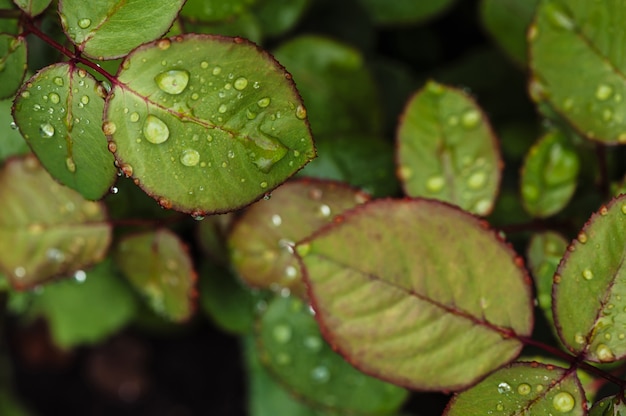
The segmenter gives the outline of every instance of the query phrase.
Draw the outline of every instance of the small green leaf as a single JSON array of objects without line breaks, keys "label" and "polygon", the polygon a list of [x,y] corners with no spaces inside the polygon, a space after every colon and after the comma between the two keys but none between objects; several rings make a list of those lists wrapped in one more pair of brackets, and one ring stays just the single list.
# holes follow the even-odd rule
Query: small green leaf
[{"label": "small green leaf", "polygon": [[104,108],[103,90],[87,72],[68,63],[59,63],[42,69],[22,87],[15,101],[13,113],[16,122],[22,134],[43,165],[53,177],[63,184],[80,192],[85,198],[95,200],[106,194],[116,178],[116,171],[112,154],[107,149],[106,138],[102,132],[100,122]]},{"label": "small green leaf", "polygon": [[3,134],[0,139],[0,163],[12,155],[23,155],[30,152],[28,145],[21,135],[17,128],[17,124],[13,120],[11,113],[12,100],[0,100],[0,126],[10,126],[10,129],[3,128]]},{"label": "small green leaf", "polygon": [[147,298],[152,309],[162,316],[175,321],[185,321],[190,317],[194,309],[195,287],[196,275],[193,269],[189,254],[179,238],[169,230],[161,229],[157,231],[134,234],[124,237],[117,248],[115,255],[115,260],[121,270],[135,288]]},{"label": "small green leaf", "polygon": [[219,22],[229,20],[235,18],[250,9],[258,0],[231,0],[227,1],[219,0],[187,0],[182,9],[181,15],[193,21],[198,20],[206,22]]},{"label": "small green leaf", "polygon": [[84,200],[80,194],[55,182],[32,155],[27,157],[10,159],[0,171],[0,199],[3,203],[3,208],[0,212],[0,267],[5,271],[14,287],[18,289],[29,288],[53,277],[67,275],[101,261],[104,257],[111,240],[111,226],[106,222],[106,215],[103,204]]},{"label": "small green leaf", "polygon": [[539,2],[535,20],[529,31],[531,68],[532,72],[531,93],[537,100],[547,100],[555,110],[568,120],[571,125],[588,138],[608,144],[626,143],[626,81],[624,75],[626,60],[622,46],[626,40],[626,32],[622,31],[623,21],[622,17],[623,3],[614,0],[603,2],[590,2],[586,0],[544,0]]},{"label": "small green leaf", "polygon": [[203,35],[187,35],[143,45],[127,57],[118,76],[119,81],[108,96],[103,129],[110,139],[109,148],[114,152],[122,170],[163,206],[198,215],[232,210],[251,203],[283,182],[315,156],[315,152],[304,109],[290,76],[272,57],[242,39]]},{"label": "small green leaf", "polygon": [[515,61],[519,64],[525,65],[527,60],[528,46],[526,36],[528,28],[532,21],[534,11],[540,0],[481,0],[480,11],[482,21],[484,27],[493,38],[496,43]]},{"label": "small green leaf", "polygon": [[259,19],[264,34],[268,36],[278,36],[293,28],[298,21],[304,14],[311,3],[311,0],[266,0],[256,5],[254,12],[255,16]]},{"label": "small green leaf", "polygon": [[398,195],[400,188],[399,183],[394,174],[394,148],[390,142],[369,136],[334,136],[316,137],[316,149],[320,157],[310,163],[298,175],[341,181],[361,189],[375,197],[392,196]]},{"label": "small green leaf", "polygon": [[357,368],[395,383],[422,390],[450,390],[466,387],[517,356],[522,346],[515,336],[529,336],[533,322],[530,280],[522,266],[522,261],[486,224],[467,212],[435,200],[376,200],[346,212],[342,217],[296,246],[296,251],[302,258],[304,274],[317,318],[328,341]]},{"label": "small green leaf", "polygon": [[396,0],[392,1],[382,0],[360,0],[360,3],[366,8],[372,19],[375,23],[388,25],[405,23],[413,23],[425,20],[433,17],[443,12],[453,4],[455,0],[430,0],[426,1],[404,0]]},{"label": "small green leaf", "polygon": [[11,36],[6,34],[0,34],[0,74],[2,77],[2,83],[0,83],[0,99],[11,97],[17,91],[20,86],[27,68],[26,63],[27,59],[26,42],[24,38]]},{"label": "small green leaf", "polygon": [[307,105],[308,114],[313,132],[316,136],[352,133],[368,135],[379,135],[381,128],[381,111],[372,76],[364,65],[364,59],[356,49],[329,39],[313,36],[301,36],[281,45],[274,53],[276,57],[293,75],[299,91]]},{"label": "small green leaf", "polygon": [[258,343],[261,350],[261,359],[275,377],[299,398],[315,407],[339,411],[343,414],[388,414],[398,409],[407,396],[407,392],[403,389],[362,374],[332,350],[330,346],[323,341],[316,322],[309,310],[299,298],[278,297],[270,302],[259,323]]},{"label": "small green leaf", "polygon": [[336,182],[306,179],[286,183],[274,192],[270,200],[259,202],[251,206],[235,224],[229,237],[228,243],[231,250],[232,263],[239,275],[250,285],[257,287],[291,291],[300,296],[304,296],[305,290],[301,277],[300,267],[293,253],[293,247],[296,242],[308,236],[346,210],[366,201],[369,197],[367,195]]},{"label": "small green leaf", "polygon": [[589,416],[617,416],[626,415],[626,405],[622,394],[618,394],[618,395],[606,397],[596,402],[592,407],[589,412]]},{"label": "small green leaf", "polygon": [[51,4],[52,0],[14,0],[14,3],[22,10],[27,14],[32,17],[36,16],[40,14]]},{"label": "small green leaf", "polygon": [[578,235],[577,239],[571,242],[554,278],[553,295],[553,313],[559,335],[563,343],[574,353],[582,356],[586,360],[597,362],[612,362],[626,357],[626,268],[623,261],[626,244],[626,202],[626,194],[614,199],[606,206],[602,206],[598,213],[594,213]]},{"label": "small green leaf", "polygon": [[117,331],[131,320],[135,312],[136,302],[131,289],[122,280],[114,268],[112,261],[108,260],[99,264],[91,270],[85,271],[80,270],[74,273],[73,279],[68,279],[46,285],[41,291],[34,296],[32,308],[39,314],[45,317],[49,322],[52,336],[56,343],[63,348],[70,348],[82,344],[91,344],[99,342]]},{"label": "small green leaf", "polygon": [[434,82],[430,80],[407,104],[398,128],[397,143],[398,174],[407,195],[414,197],[418,196],[437,199],[455,204],[464,209],[482,216],[489,214],[493,207],[500,181],[501,161],[498,147],[493,133],[485,116],[475,102],[463,92]]},{"label": "small green leaf", "polygon": [[[0,19],[0,33],[3,33],[17,35],[20,31],[18,27],[18,15],[13,18],[8,18]],[[10,10],[12,11],[17,10],[16,4],[11,0],[0,0],[0,9]]]},{"label": "small green leaf", "polygon": [[143,43],[154,40],[167,32],[184,3],[184,0],[159,0],[158,5],[151,0],[135,0],[131,1],[103,0],[86,2],[82,0],[61,0],[59,4],[59,11],[63,28],[68,37],[78,48],[84,54],[96,59],[115,59],[123,56],[136,47]]},{"label": "small green leaf", "polygon": [[559,234],[554,232],[544,232],[532,235],[528,248],[528,265],[534,280],[538,305],[543,312],[550,323],[554,323],[552,315],[552,291],[553,277],[556,271],[560,261],[567,248],[567,240]]},{"label": "small green leaf", "polygon": [[521,192],[523,204],[527,212],[536,217],[547,217],[555,214],[562,210],[570,200],[574,193],[577,185],[577,179],[580,166],[579,157],[565,135],[559,131],[552,131],[541,138],[528,152],[524,162],[521,179]]},{"label": "small green leaf", "polygon": [[565,414],[573,416],[581,416],[586,415],[586,401],[582,387],[576,373],[563,368],[531,362],[518,362],[494,372],[474,387],[457,395],[453,398],[444,412],[444,416],[476,416],[491,415],[495,416],[524,415],[556,415]]}]

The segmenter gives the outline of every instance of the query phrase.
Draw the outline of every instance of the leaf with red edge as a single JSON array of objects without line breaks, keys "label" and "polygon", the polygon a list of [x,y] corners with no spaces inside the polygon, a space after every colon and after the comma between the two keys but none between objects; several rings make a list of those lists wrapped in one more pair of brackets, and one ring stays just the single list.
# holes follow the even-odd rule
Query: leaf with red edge
[{"label": "leaf with red edge", "polygon": [[296,242],[308,236],[344,211],[366,201],[370,197],[359,191],[335,181],[306,179],[288,182],[275,191],[270,200],[260,201],[249,208],[235,224],[229,238],[232,262],[239,275],[251,286],[276,289],[287,288],[301,297],[305,291],[301,276],[300,267],[293,253],[293,247]]},{"label": "leaf with red edge", "polygon": [[194,310],[196,293],[195,289],[196,277],[188,251],[179,238],[166,228],[155,231],[144,232],[127,236],[122,239],[115,253],[115,259],[120,269],[136,289],[146,297],[152,309],[159,314],[174,321],[183,321],[189,318]]},{"label": "leaf with red edge", "polygon": [[3,205],[0,215],[0,266],[6,273],[14,287],[18,289],[29,288],[53,277],[67,275],[101,261],[104,257],[111,241],[111,226],[107,221],[106,212],[102,203],[87,201],[78,193],[55,182],[32,155],[8,160],[0,172],[0,199]]},{"label": "leaf with red edge", "polygon": [[515,336],[529,336],[534,323],[530,280],[521,260],[507,244],[483,222],[466,212],[436,200],[416,199],[412,200],[377,200],[348,211],[340,218],[296,246],[296,252],[300,255],[313,306],[326,339],[355,366],[366,373],[381,377],[396,384],[424,390],[448,390],[466,387],[517,356],[523,344]]},{"label": "leaf with red edge", "polygon": [[562,341],[574,354],[581,355],[586,360],[597,362],[612,362],[626,357],[626,270],[624,262],[626,245],[626,194],[613,199],[607,206],[602,206],[598,212],[593,214],[575,239],[570,244],[554,277],[553,292],[553,313],[559,335]]}]

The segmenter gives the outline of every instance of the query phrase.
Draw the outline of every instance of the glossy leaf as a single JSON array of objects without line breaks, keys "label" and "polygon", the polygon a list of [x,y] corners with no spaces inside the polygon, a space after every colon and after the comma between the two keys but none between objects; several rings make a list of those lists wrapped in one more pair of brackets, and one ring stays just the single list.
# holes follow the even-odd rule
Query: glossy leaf
[{"label": "glossy leaf", "polygon": [[307,112],[313,132],[316,136],[355,133],[370,135],[379,134],[381,127],[381,112],[372,77],[364,65],[364,60],[360,53],[351,47],[329,39],[313,36],[301,36],[281,45],[273,54],[293,75],[297,83],[298,90],[307,105]]},{"label": "glossy leaf", "polygon": [[524,415],[554,415],[565,414],[573,416],[581,416],[586,415],[586,400],[581,386],[575,372],[571,372],[563,368],[531,362],[532,363],[516,363],[495,372],[472,388],[457,395],[452,399],[444,413],[445,416],[482,416],[487,414],[495,416]]},{"label": "glossy leaf", "polygon": [[84,344],[91,344],[99,342],[119,330],[131,320],[134,314],[136,303],[132,291],[115,271],[112,261],[108,260],[90,270],[84,271],[80,270],[73,274],[73,278],[46,285],[40,292],[34,296],[32,308],[40,315],[46,318],[50,326],[52,337],[58,345],[64,348],[69,348]]},{"label": "glossy leaf", "polygon": [[193,269],[189,254],[178,237],[167,229],[161,229],[156,231],[144,232],[127,236],[120,241],[115,254],[115,260],[121,270],[135,288],[146,297],[152,309],[162,316],[175,321],[184,321],[190,317],[194,309],[195,287],[196,275]]},{"label": "glossy leaf", "polygon": [[[19,33],[18,24],[18,19],[16,18],[13,19],[8,18],[4,19],[0,19],[0,33],[3,33],[16,35]],[[18,7],[12,0],[0,0],[0,9],[10,10],[14,10]]]},{"label": "glossy leaf", "polygon": [[254,10],[254,14],[259,20],[264,34],[268,36],[277,36],[293,28],[305,12],[311,3],[311,0],[266,0],[259,3]]},{"label": "glossy leaf", "polygon": [[626,233],[621,232],[626,228],[626,195],[621,195],[592,215],[575,240],[571,242],[554,278],[553,295],[553,312],[558,332],[562,341],[573,353],[583,356],[585,360],[600,362],[612,362],[626,357],[626,269],[623,261],[624,249],[626,245]]},{"label": "glossy leaf", "polygon": [[399,124],[397,138],[397,152],[398,174],[407,195],[414,197],[420,196],[449,202],[478,215],[488,215],[492,210],[500,182],[501,161],[498,146],[490,126],[481,110],[474,101],[463,92],[434,82],[430,81],[407,104]]},{"label": "glossy leaf", "polygon": [[530,60],[533,77],[530,88],[535,100],[546,100],[581,133],[590,139],[608,143],[626,143],[626,81],[623,74],[626,62],[622,46],[626,40],[626,32],[621,31],[623,4],[615,0],[603,2],[590,2],[586,0],[544,0],[539,3],[535,21],[529,32],[530,46]]},{"label": "glossy leaf", "polygon": [[315,320],[302,300],[295,298],[276,297],[268,306],[261,318],[258,337],[262,360],[272,374],[284,385],[298,397],[316,407],[338,411],[342,414],[389,414],[398,408],[407,396],[406,391],[398,387],[360,373],[332,350],[330,346],[323,341]]},{"label": "glossy leaf", "polygon": [[163,206],[198,215],[234,210],[252,202],[279,185],[316,155],[306,119],[306,113],[289,74],[270,56],[242,39],[200,35],[188,35],[146,44],[127,57],[118,76],[119,83],[114,86],[107,100],[104,130],[109,137],[109,148],[114,152],[122,170]]},{"label": "glossy leaf", "polygon": [[0,198],[3,202],[3,208],[0,212],[0,265],[8,276],[15,288],[22,289],[34,286],[53,277],[67,275],[101,261],[105,255],[111,240],[111,227],[106,221],[106,215],[103,204],[84,200],[78,193],[55,182],[32,156],[8,160],[0,171]]},{"label": "glossy leaf", "polygon": [[0,163],[12,155],[22,155],[30,152],[28,145],[17,129],[17,125],[13,120],[11,113],[12,100],[0,100],[0,126],[10,126],[9,130],[5,128],[2,131],[2,135],[0,138]]},{"label": "glossy leaf", "polygon": [[305,290],[301,277],[300,267],[293,253],[293,247],[296,242],[307,237],[322,226],[331,222],[335,216],[346,210],[366,201],[368,196],[360,192],[335,182],[318,180],[300,180],[288,182],[274,192],[269,200],[261,201],[250,207],[235,224],[229,237],[228,244],[231,250],[232,264],[241,277],[250,285],[257,287],[278,290],[285,288],[300,296],[304,295]]},{"label": "glossy leaf", "polygon": [[6,34],[0,34],[0,73],[2,76],[2,83],[0,83],[0,99],[10,97],[15,94],[22,82],[27,67],[26,62],[27,58],[26,43],[24,38],[11,36]]},{"label": "glossy leaf", "polygon": [[523,344],[513,336],[528,336],[533,324],[530,282],[519,257],[483,222],[466,212],[438,201],[422,199],[408,200],[377,200],[344,213],[342,218],[295,246],[305,268],[304,274],[318,319],[327,340],[357,368],[395,383],[422,390],[450,390],[466,387],[517,356]]},{"label": "glossy leaf", "polygon": [[575,192],[580,164],[579,157],[565,135],[558,131],[553,131],[542,137],[529,151],[525,159],[521,179],[521,189],[522,201],[527,212],[536,217],[546,217],[556,214],[566,206]]},{"label": "glossy leaf", "polygon": [[564,237],[557,233],[553,232],[544,232],[532,235],[528,248],[528,264],[535,283],[536,294],[538,305],[544,313],[549,322],[554,323],[552,315],[552,290],[553,278],[562,257],[566,250],[568,244]]},{"label": "glossy leaf", "polygon": [[519,64],[525,65],[527,60],[528,47],[526,34],[533,18],[534,11],[540,0],[482,0],[480,6],[480,12],[482,21],[485,28],[495,41],[502,49],[506,53]]},{"label": "glossy leaf", "polygon": [[141,44],[158,38],[167,32],[183,5],[185,0],[160,0],[157,7],[152,0],[135,0],[131,1],[105,0],[86,2],[82,0],[59,0],[59,12],[63,29],[69,38],[78,48],[84,54],[97,59],[115,59],[123,56]]},{"label": "glossy leaf", "polygon": [[187,0],[181,12],[181,15],[192,20],[199,20],[207,22],[218,22],[232,19],[248,10],[252,6],[259,0],[231,0],[227,1],[219,0]]},{"label": "glossy leaf", "polygon": [[589,412],[589,416],[620,416],[626,414],[626,405],[624,401],[623,395],[615,395],[606,397],[596,402],[591,408]]},{"label": "glossy leaf", "polygon": [[442,13],[453,4],[455,0],[430,0],[426,1],[404,0],[395,0],[392,2],[385,0],[360,0],[360,3],[366,8],[372,19],[376,23],[389,25],[403,23],[413,23],[430,18]]},{"label": "glossy leaf", "polygon": [[103,90],[87,72],[68,63],[59,63],[42,69],[22,87],[15,101],[13,115],[21,133],[46,169],[59,182],[76,190],[88,199],[100,199],[109,189],[116,177],[113,155],[107,150],[106,139],[102,132],[100,120],[104,109]]},{"label": "glossy leaf", "polygon": [[394,149],[392,144],[378,138],[357,135],[359,136],[328,136],[317,138],[315,143],[317,152],[320,156],[305,167],[298,175],[325,179],[329,179],[346,182],[353,186],[362,189],[374,197],[395,196],[400,193],[400,185],[394,174]]},{"label": "glossy leaf", "polygon": [[39,15],[41,13],[51,4],[52,0],[14,0],[15,4],[28,15],[32,17]]}]

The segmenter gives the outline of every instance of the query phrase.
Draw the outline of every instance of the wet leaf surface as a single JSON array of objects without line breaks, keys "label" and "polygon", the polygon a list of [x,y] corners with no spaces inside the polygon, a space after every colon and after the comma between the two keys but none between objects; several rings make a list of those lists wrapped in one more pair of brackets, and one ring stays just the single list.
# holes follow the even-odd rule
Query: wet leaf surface
[{"label": "wet leaf surface", "polygon": [[501,160],[498,145],[486,117],[474,101],[462,91],[430,81],[408,101],[400,121],[397,136],[397,153],[398,175],[407,195],[414,197],[419,196],[449,202],[478,215],[488,215],[492,210],[500,182]]},{"label": "wet leaf surface", "polygon": [[103,260],[111,240],[111,227],[106,221],[106,214],[103,204],[84,200],[80,194],[55,182],[33,156],[8,160],[0,171],[0,198],[3,202],[3,208],[0,212],[0,253],[0,265],[15,288],[22,289],[32,287],[56,276],[66,276]]},{"label": "wet leaf surface", "polygon": [[121,169],[165,208],[173,208],[196,216],[233,210],[252,202],[282,183],[316,155],[306,119],[306,113],[289,74],[270,56],[243,39],[196,35],[188,35],[146,44],[127,57],[118,76],[119,81],[108,96],[103,130],[109,137],[109,149],[114,152]]},{"label": "wet leaf surface", "polygon": [[94,78],[85,71],[67,63],[59,63],[43,69],[27,81],[20,91],[15,101],[13,115],[21,133],[46,169],[56,180],[80,192],[85,198],[94,200],[99,199],[106,194],[116,178],[116,170],[112,154],[108,151],[106,138],[102,132],[100,121],[104,108],[103,91]]},{"label": "wet leaf surface", "polygon": [[27,67],[26,63],[27,59],[26,43],[24,38],[11,36],[6,34],[0,34],[0,74],[2,74],[2,83],[0,83],[0,99],[13,96],[20,86],[24,77]]},{"label": "wet leaf surface", "polygon": [[32,17],[39,15],[41,13],[51,4],[52,0],[14,0],[14,3],[27,14]]},{"label": "wet leaf surface", "polygon": [[612,362],[626,357],[626,270],[623,263],[626,240],[626,233],[622,232],[626,227],[626,196],[620,196],[594,213],[575,239],[571,242],[554,278],[553,295],[553,313],[560,338],[570,351],[590,361],[599,362]]},{"label": "wet leaf surface", "polygon": [[482,416],[486,414],[497,416],[502,415],[554,415],[565,414],[575,416],[581,416],[586,415],[586,401],[583,390],[575,372],[571,372],[563,368],[531,362],[533,363],[516,363],[495,372],[472,388],[455,396],[450,403],[444,413],[445,416]]},{"label": "wet leaf surface", "polygon": [[[519,258],[485,223],[459,209],[434,200],[374,200],[347,212],[341,218],[296,246],[304,267],[304,274],[316,315],[326,339],[357,368],[395,383],[422,390],[450,390],[465,387],[516,357],[522,345],[513,335],[528,336],[533,322],[530,281]],[[364,240],[371,244],[358,244]]]},{"label": "wet leaf surface", "polygon": [[626,405],[623,396],[619,395],[606,397],[594,403],[589,412],[589,416],[620,416],[626,413]]}]

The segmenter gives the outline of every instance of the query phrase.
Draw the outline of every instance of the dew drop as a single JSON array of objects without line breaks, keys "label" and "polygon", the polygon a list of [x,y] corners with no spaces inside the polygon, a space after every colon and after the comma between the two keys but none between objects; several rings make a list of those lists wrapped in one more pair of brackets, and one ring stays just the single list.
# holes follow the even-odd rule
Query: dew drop
[{"label": "dew drop", "polygon": [[577,238],[577,239],[580,243],[584,244],[588,241],[588,237],[586,233],[581,231],[578,235]]},{"label": "dew drop", "polygon": [[162,50],[168,50],[171,45],[171,41],[168,39],[162,39],[157,42],[157,47]]},{"label": "dew drop", "polygon": [[218,112],[222,114],[224,114],[227,110],[227,106],[223,104],[221,104],[218,108]]},{"label": "dew drop", "polygon": [[581,345],[586,343],[586,339],[583,334],[579,333],[576,333],[574,337],[574,340],[576,343]]},{"label": "dew drop", "polygon": [[88,28],[91,24],[91,20],[88,18],[84,18],[79,20],[78,21],[78,26],[83,29],[84,29]]},{"label": "dew drop", "polygon": [[438,175],[434,175],[427,179],[426,186],[427,190],[433,193],[437,193],[440,192],[443,188],[445,184],[445,180],[442,176]]},{"label": "dew drop", "polygon": [[261,108],[265,108],[268,107],[271,101],[272,100],[268,97],[264,97],[257,101],[257,105]]},{"label": "dew drop", "polygon": [[76,167],[75,162],[72,157],[67,157],[66,160],[66,166],[68,170],[69,171],[73,173],[76,171]]},{"label": "dew drop", "polygon": [[82,283],[86,281],[87,276],[86,272],[82,270],[79,270],[74,273],[74,278],[76,282]]},{"label": "dew drop", "polygon": [[575,399],[570,393],[566,392],[558,392],[553,398],[552,404],[554,409],[562,413],[566,413],[571,411],[575,405]]},{"label": "dew drop", "polygon": [[582,275],[585,280],[592,280],[594,276],[592,271],[588,269],[584,269],[582,272]]},{"label": "dew drop", "polygon": [[155,144],[159,144],[165,142],[169,137],[169,129],[165,123],[160,119],[153,115],[148,115],[143,126],[143,133],[146,139],[151,143]]},{"label": "dew drop", "polygon": [[133,121],[133,123],[138,121],[140,117],[139,113],[135,112],[134,112],[130,114],[129,118],[132,123]]},{"label": "dew drop", "polygon": [[195,166],[199,163],[200,159],[200,155],[197,150],[191,149],[187,149],[182,152],[180,159],[181,163],[186,166],[190,167]]},{"label": "dew drop", "polygon": [[296,108],[295,113],[296,117],[301,120],[306,118],[307,114],[306,108],[301,105],[298,105]]},{"label": "dew drop", "polygon": [[102,127],[102,131],[103,131],[105,135],[111,135],[115,133],[116,131],[116,125],[115,123],[110,121],[107,121],[103,123]]},{"label": "dew drop", "polygon": [[613,352],[610,348],[610,347],[605,344],[601,343],[597,345],[596,350],[596,355],[600,362],[611,362],[615,361],[615,356]]},{"label": "dew drop", "polygon": [[30,92],[28,91],[24,91],[20,94],[22,98],[26,98],[25,99],[30,97]]},{"label": "dew drop", "polygon": [[206,61],[202,61],[200,65],[201,68],[203,69],[207,69],[209,65],[210,64]]},{"label": "dew drop", "polygon": [[316,366],[311,372],[311,377],[314,382],[322,384],[328,382],[330,379],[330,372],[327,367],[323,366]]},{"label": "dew drop", "polygon": [[321,350],[323,343],[320,337],[311,335],[306,337],[305,338],[303,342],[305,347],[310,350],[314,352]]},{"label": "dew drop", "polygon": [[116,186],[112,186],[109,190],[111,194],[116,194],[120,191],[119,190]]},{"label": "dew drop", "polygon": [[14,273],[15,277],[20,278],[21,278],[25,277],[26,273],[25,267],[19,266],[14,269]]},{"label": "dew drop", "polygon": [[553,2],[548,2],[545,6],[545,12],[547,17],[549,21],[555,28],[565,30],[571,30],[575,28],[575,24],[568,12],[559,5]]},{"label": "dew drop", "polygon": [[504,409],[504,405],[502,403],[498,403],[496,406],[496,410],[499,411],[503,411]]},{"label": "dew drop", "polygon": [[329,217],[331,214],[331,209],[328,205],[324,204],[323,204],[319,207],[319,211],[323,218],[324,217]]},{"label": "dew drop", "polygon": [[485,184],[487,180],[487,175],[485,172],[481,171],[480,172],[476,172],[471,175],[467,180],[467,184],[470,189],[477,190],[483,187]]},{"label": "dew drop", "polygon": [[244,77],[239,77],[234,81],[233,85],[235,89],[240,91],[245,89],[246,88],[248,84],[248,80]]},{"label": "dew drop", "polygon": [[83,96],[82,96],[80,100],[83,105],[87,105],[88,104],[90,100],[89,96],[85,95]]},{"label": "dew drop", "polygon": [[222,70],[221,67],[217,66],[213,68],[212,73],[214,75],[218,75],[220,74]]},{"label": "dew drop", "polygon": [[275,340],[279,343],[284,344],[290,341],[292,335],[292,331],[289,326],[284,324],[279,324],[281,325],[276,325],[273,329],[272,334]]},{"label": "dew drop", "polygon": [[287,266],[285,269],[285,274],[288,279],[293,279],[298,276],[296,275],[298,274],[297,269],[293,266]]},{"label": "dew drop", "polygon": [[52,102],[54,104],[58,104],[60,101],[60,96],[56,93],[53,92],[48,95],[50,102]]},{"label": "dew drop", "polygon": [[509,384],[505,382],[501,382],[500,384],[499,382],[497,389],[500,394],[508,393],[511,391],[511,387]]},{"label": "dew drop", "polygon": [[610,98],[613,93],[613,90],[611,86],[604,84],[599,84],[597,88],[595,94],[596,99],[601,100],[599,101],[604,101]]},{"label": "dew drop", "polygon": [[260,183],[260,187],[263,188],[267,188],[268,184],[268,183],[264,181]]},{"label": "dew drop", "polygon": [[271,216],[271,221],[274,226],[280,226],[282,223],[282,219],[280,215],[276,214],[275,214]]},{"label": "dew drop", "polygon": [[41,137],[45,138],[49,138],[53,137],[55,133],[55,129],[52,125],[48,123],[41,124],[39,130]]},{"label": "dew drop", "polygon": [[466,128],[472,128],[477,126],[480,120],[480,113],[476,110],[467,110],[462,116],[461,121],[462,125]]},{"label": "dew drop", "polygon": [[518,385],[517,390],[518,394],[523,395],[528,395],[531,391],[532,390],[530,385],[526,383],[521,383],[523,384]]},{"label": "dew drop", "polygon": [[64,81],[63,78],[59,77],[55,77],[53,81],[57,86],[62,86],[64,85]]},{"label": "dew drop", "polygon": [[187,86],[189,81],[189,72],[182,70],[169,70],[156,75],[154,79],[158,87],[163,91],[169,94],[175,95],[179,94],[183,92]]}]

